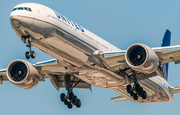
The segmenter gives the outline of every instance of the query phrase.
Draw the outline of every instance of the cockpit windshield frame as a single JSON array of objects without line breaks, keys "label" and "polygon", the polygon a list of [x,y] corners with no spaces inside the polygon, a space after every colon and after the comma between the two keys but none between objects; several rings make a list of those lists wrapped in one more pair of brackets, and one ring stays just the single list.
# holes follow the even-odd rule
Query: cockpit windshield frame
[{"label": "cockpit windshield frame", "polygon": [[11,11],[20,10],[24,10],[32,12],[32,9],[28,7],[17,7],[15,8]]}]

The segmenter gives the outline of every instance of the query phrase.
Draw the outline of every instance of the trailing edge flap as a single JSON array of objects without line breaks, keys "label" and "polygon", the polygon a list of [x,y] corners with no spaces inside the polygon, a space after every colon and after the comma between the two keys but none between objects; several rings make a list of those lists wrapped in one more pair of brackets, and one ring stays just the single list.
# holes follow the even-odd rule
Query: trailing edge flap
[{"label": "trailing edge flap", "polygon": [[120,101],[129,100],[129,99],[123,96],[118,96],[120,97],[111,98],[112,100],[118,102],[116,101]]},{"label": "trailing edge flap", "polygon": [[180,93],[180,87],[173,87],[169,89],[169,92],[175,94]]}]

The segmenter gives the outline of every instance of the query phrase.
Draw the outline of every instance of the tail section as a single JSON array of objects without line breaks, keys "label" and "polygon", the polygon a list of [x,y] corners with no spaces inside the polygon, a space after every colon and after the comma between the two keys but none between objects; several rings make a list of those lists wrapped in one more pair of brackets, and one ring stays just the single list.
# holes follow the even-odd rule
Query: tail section
[{"label": "tail section", "polygon": [[[164,35],[161,45],[161,47],[170,46],[171,36],[171,32],[167,29]],[[167,80],[168,80],[168,69],[169,63],[164,64],[160,65],[161,68],[163,72],[163,78]]]},{"label": "tail section", "polygon": [[161,47],[170,46],[171,36],[171,32],[167,29],[164,35],[161,45]]}]

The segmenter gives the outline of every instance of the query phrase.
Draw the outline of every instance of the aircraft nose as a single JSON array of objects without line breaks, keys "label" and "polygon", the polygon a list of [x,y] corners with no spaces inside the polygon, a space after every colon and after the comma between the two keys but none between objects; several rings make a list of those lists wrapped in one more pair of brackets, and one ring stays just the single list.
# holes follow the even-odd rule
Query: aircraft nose
[{"label": "aircraft nose", "polygon": [[19,27],[21,24],[20,20],[15,16],[12,16],[10,17],[11,25],[15,27]]}]

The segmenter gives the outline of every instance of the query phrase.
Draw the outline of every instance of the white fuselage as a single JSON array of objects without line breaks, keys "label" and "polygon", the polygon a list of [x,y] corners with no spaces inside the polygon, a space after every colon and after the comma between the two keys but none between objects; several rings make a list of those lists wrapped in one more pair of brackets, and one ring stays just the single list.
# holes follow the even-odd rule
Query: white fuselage
[{"label": "white fuselage", "polygon": [[[98,52],[111,51],[120,51],[120,49],[109,43],[76,23],[53,10],[45,6],[39,4],[33,3],[25,3],[16,6],[13,8],[18,8],[13,10],[10,15],[11,19],[11,24],[13,29],[19,38],[23,41],[22,36],[32,35],[33,39],[32,45],[42,51],[50,55],[55,58],[60,62],[66,67],[68,72],[75,73],[74,71],[78,71],[79,75],[73,74],[88,83],[98,87],[112,89],[117,92],[126,97],[134,101],[127,93],[124,88],[127,84],[125,83],[123,78],[119,75],[109,70],[104,68],[101,62],[92,55]],[[158,76],[154,77],[140,81],[141,86],[147,91],[148,98],[144,101],[145,100],[138,100],[135,102],[149,103],[171,101],[174,99],[172,94],[170,94],[168,89],[169,85],[165,79]],[[26,10],[27,8],[31,8],[32,11]],[[93,63],[97,66],[92,66]]]}]

